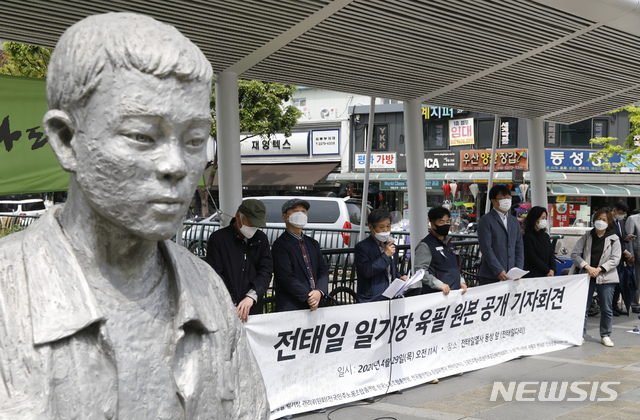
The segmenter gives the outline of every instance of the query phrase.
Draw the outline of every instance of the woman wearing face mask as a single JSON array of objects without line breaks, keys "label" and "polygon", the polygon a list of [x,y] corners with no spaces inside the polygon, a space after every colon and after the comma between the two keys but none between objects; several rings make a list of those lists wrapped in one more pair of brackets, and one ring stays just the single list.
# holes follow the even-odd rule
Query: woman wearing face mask
[{"label": "woman wearing face mask", "polygon": [[467,286],[460,274],[460,258],[451,244],[449,236],[451,212],[443,207],[435,207],[429,211],[428,216],[431,227],[429,234],[415,247],[416,270],[424,269],[425,273],[422,282],[422,294],[431,293],[442,291],[447,296],[451,290],[462,289],[462,295],[466,292]]},{"label": "woman wearing face mask", "polygon": [[610,338],[612,330],[612,304],[614,289],[619,280],[617,269],[621,256],[621,248],[619,239],[614,230],[607,227],[613,222],[613,214],[608,209],[600,209],[594,215],[594,228],[590,231],[585,233],[577,242],[571,254],[572,261],[576,269],[589,274],[590,278],[589,291],[587,297],[583,335],[583,344],[586,333],[588,314],[594,290],[597,289],[600,307],[600,334],[602,344],[609,347],[614,345]]},{"label": "woman wearing face mask", "polygon": [[546,231],[548,226],[547,219],[547,212],[542,206],[535,206],[530,209],[527,216],[524,221],[524,233],[523,237],[524,253],[524,269],[530,272],[523,277],[535,278],[534,277],[554,276],[557,270],[554,250],[551,246],[550,238]]},{"label": "woman wearing face mask", "polygon": [[357,284],[356,299],[358,303],[386,300],[382,294],[394,279],[399,278],[406,280],[406,276],[400,276],[397,270],[398,262],[398,256],[394,242],[390,239],[391,221],[391,215],[387,210],[377,209],[370,213],[367,219],[371,235],[355,245],[355,260],[357,271]]}]

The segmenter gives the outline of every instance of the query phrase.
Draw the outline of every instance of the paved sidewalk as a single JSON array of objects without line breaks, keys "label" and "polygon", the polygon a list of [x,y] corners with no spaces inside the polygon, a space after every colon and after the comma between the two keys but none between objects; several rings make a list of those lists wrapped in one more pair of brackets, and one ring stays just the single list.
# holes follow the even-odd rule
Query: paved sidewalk
[{"label": "paved sidewalk", "polygon": [[[376,398],[376,402],[368,404],[363,402],[328,408],[325,413],[309,413],[294,415],[293,419],[318,420],[371,420],[380,418],[402,420],[435,419],[441,420],[476,419],[542,420],[555,418],[566,420],[613,419],[640,419],[640,335],[627,333],[640,321],[635,313],[628,316],[615,317],[612,338],[615,346],[611,348],[601,345],[598,331],[599,317],[589,318],[586,343],[582,346],[514,360],[495,366],[466,373],[459,377],[442,378],[438,384],[423,385],[407,389],[401,394],[390,394]],[[592,402],[588,396],[585,401],[527,402],[505,402],[499,395],[495,402],[489,401],[494,382],[503,382],[506,388],[509,381],[552,381],[567,382],[580,381],[593,383],[598,382],[621,382],[609,387],[618,393],[616,401],[607,402]],[[599,391],[595,399],[609,397],[606,393]],[[590,392],[592,385],[581,385],[582,389]],[[578,396],[567,389],[567,398]],[[526,389],[537,389],[534,384]]]}]

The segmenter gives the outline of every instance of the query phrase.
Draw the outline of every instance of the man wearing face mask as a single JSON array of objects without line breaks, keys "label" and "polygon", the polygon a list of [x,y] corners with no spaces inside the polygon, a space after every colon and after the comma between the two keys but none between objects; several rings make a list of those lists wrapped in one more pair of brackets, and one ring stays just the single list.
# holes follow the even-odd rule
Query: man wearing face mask
[{"label": "man wearing face mask", "polygon": [[514,267],[523,268],[524,262],[523,240],[519,220],[508,213],[511,207],[511,191],[504,185],[494,185],[489,192],[489,197],[494,209],[481,217],[478,223],[478,237],[479,245],[482,256],[478,274],[480,284],[483,285],[508,280],[507,272]]},{"label": "man wearing face mask", "polygon": [[[633,264],[631,251],[631,246],[629,242],[632,238],[627,233],[625,225],[625,219],[629,210],[627,203],[623,201],[619,201],[614,206],[612,213],[614,217],[614,220],[611,227],[619,238],[622,250],[622,257],[618,266],[617,269],[619,277],[622,278],[622,271],[627,264]],[[619,316],[622,314],[628,315],[628,311],[622,311],[618,304],[620,298],[621,292],[620,284],[617,284],[614,292],[612,309],[614,316]]]},{"label": "man wearing face mask", "polygon": [[424,269],[425,273],[422,280],[422,293],[426,294],[441,291],[447,296],[451,290],[462,290],[462,294],[466,293],[467,286],[460,274],[460,259],[453,246],[449,236],[451,212],[443,207],[435,207],[429,211],[428,216],[431,226],[431,232],[416,246],[415,253],[416,263],[415,261],[416,270]]},{"label": "man wearing face mask", "polygon": [[306,309],[314,312],[321,304],[322,296],[328,294],[328,269],[322,255],[319,243],[311,237],[304,235],[302,230],[306,224],[308,219],[307,215],[310,205],[307,201],[297,198],[293,198],[284,203],[282,207],[282,217],[286,224],[286,230],[275,241],[272,246],[272,252],[274,264],[275,300],[276,312]]},{"label": "man wearing face mask", "polygon": [[[356,300],[360,303],[387,300],[382,294],[394,279],[398,278],[397,268],[398,264],[398,256],[394,242],[390,240],[391,220],[391,214],[383,209],[376,209],[370,213],[367,220],[371,234],[355,246],[355,260],[357,271],[357,285]],[[401,279],[406,280],[406,276],[402,276]]]},{"label": "man wearing face mask", "polygon": [[215,232],[210,236],[207,246],[207,253],[206,260],[222,278],[236,307],[236,311],[241,321],[246,323],[248,315],[261,313],[261,308],[257,305],[258,297],[265,293],[271,280],[273,265],[268,239],[265,233],[257,228],[266,226],[266,207],[260,200],[252,199],[246,199],[239,207],[229,226]]}]

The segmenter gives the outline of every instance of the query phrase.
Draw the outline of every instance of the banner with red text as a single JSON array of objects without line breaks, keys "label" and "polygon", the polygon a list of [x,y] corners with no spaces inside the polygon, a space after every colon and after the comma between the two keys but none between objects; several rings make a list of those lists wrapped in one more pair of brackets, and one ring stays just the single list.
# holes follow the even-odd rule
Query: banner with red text
[{"label": "banner with red text", "polygon": [[388,301],[324,308],[313,311],[299,311],[251,316],[246,324],[249,341],[265,381],[273,419],[283,416],[359,400],[418,385],[439,378],[494,365],[525,355],[534,355],[558,350],[581,343],[588,284],[588,275],[580,275],[524,279],[471,288],[463,295],[458,291],[452,291],[448,296],[438,293]]}]

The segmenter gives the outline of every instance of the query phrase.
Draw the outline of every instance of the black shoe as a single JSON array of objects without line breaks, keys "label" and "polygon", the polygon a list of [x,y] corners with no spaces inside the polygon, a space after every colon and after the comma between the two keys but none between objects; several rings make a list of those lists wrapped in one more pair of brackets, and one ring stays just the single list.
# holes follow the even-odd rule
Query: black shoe
[{"label": "black shoe", "polygon": [[632,305],[631,308],[634,313],[640,313],[640,305]]},{"label": "black shoe", "polygon": [[613,309],[613,315],[614,317],[618,317],[620,316],[620,312],[619,310]]}]

